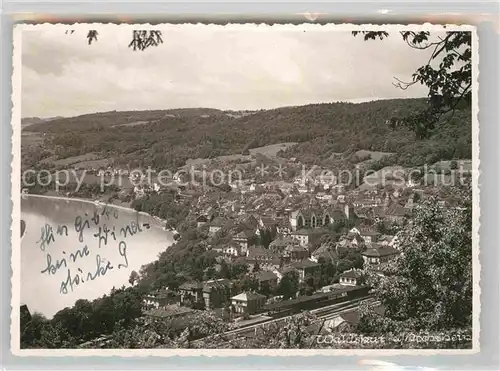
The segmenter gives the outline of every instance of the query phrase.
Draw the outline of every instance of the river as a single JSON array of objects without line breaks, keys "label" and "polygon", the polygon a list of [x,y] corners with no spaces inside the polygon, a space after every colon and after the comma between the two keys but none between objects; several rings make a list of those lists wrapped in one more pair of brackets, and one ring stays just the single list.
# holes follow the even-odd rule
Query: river
[{"label": "river", "polygon": [[152,262],[173,242],[172,233],[164,230],[161,222],[145,213],[138,213],[130,209],[108,205],[97,205],[90,201],[30,195],[21,197],[21,218],[26,222],[25,231],[21,243],[21,287],[20,298],[22,304],[26,304],[31,312],[39,312],[50,318],[60,310],[73,305],[78,298],[91,300],[109,293],[112,288],[129,284],[130,273],[134,270],[138,272],[142,265]]}]

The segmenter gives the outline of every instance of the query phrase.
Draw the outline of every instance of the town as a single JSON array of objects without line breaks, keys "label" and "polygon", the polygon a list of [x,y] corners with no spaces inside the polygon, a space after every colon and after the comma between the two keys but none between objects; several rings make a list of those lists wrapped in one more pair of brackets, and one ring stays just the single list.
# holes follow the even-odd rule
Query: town
[{"label": "town", "polygon": [[[200,267],[176,274],[165,272],[168,277],[158,276],[149,285],[148,276],[152,266],[144,266],[141,273],[132,272],[130,283],[142,288],[142,316],[171,323],[176,334],[180,334],[204,311],[209,311],[228,324],[232,336],[255,336],[255,328],[307,311],[317,312],[322,332],[328,334],[355,329],[359,322],[358,306],[369,302],[381,316],[385,309],[372,297],[369,276],[384,276],[384,271],[400,253],[399,240],[403,238],[402,230],[411,218],[415,208],[426,199],[439,196],[438,206],[442,208],[456,208],[458,202],[443,184],[436,183],[420,186],[403,172],[399,184],[390,174],[373,186],[352,187],[348,184],[339,184],[338,179],[324,176],[325,169],[310,171],[307,179],[296,176],[283,181],[284,168],[297,169],[302,165],[294,159],[288,162],[274,156],[266,161],[269,166],[280,164],[280,180],[273,180],[271,176],[253,176],[249,166],[238,168],[249,177],[222,186],[192,182],[184,169],[184,178],[177,173],[172,178],[148,184],[146,177],[130,176],[130,188],[106,199],[111,204],[126,192],[131,206],[138,210],[156,213],[147,208],[147,204],[168,195],[171,202],[187,210],[183,219],[171,224],[165,219],[165,228],[176,232],[177,244],[166,249],[166,254],[177,245],[184,250],[195,246],[196,252],[206,259]],[[205,172],[221,168],[228,172],[235,162],[216,160],[204,165]],[[105,347],[111,343],[109,334],[79,345],[83,347]],[[108,168],[96,171],[98,176],[129,175],[129,170]],[[257,165],[265,156],[249,156],[249,164]],[[460,161],[460,167],[470,166],[470,161]],[[188,254],[183,259],[195,259]]]},{"label": "town", "polygon": [[[462,198],[453,191],[467,184],[471,176],[471,161],[464,159],[438,161],[427,168],[380,166],[380,162],[392,154],[360,150],[336,155],[334,169],[304,162],[294,157],[283,157],[283,151],[293,147],[295,143],[278,143],[251,150],[245,154],[193,160],[171,172],[158,169],[113,165],[96,167],[93,161],[76,163],[67,168],[85,180],[79,190],[71,180],[57,192],[37,186],[23,188],[24,195],[32,192],[95,200],[96,207],[125,206],[150,215],[163,224],[166,233],[172,233],[175,241],[172,246],[166,245],[158,260],[142,267],[139,272],[133,271],[130,278],[131,289],[137,290],[140,306],[133,318],[168,323],[170,337],[179,337],[207,314],[210,321],[221,321],[217,330],[189,335],[190,347],[218,334],[224,336],[217,346],[225,346],[236,338],[248,343],[259,334],[257,330],[304,313],[315,313],[315,321],[307,326],[309,335],[356,332],[360,322],[360,306],[369,305],[377,315],[383,316],[385,308],[373,294],[374,277],[385,277],[393,262],[401,255],[400,243],[419,205],[431,202],[443,210],[461,209]],[[72,346],[102,348],[117,346],[113,335],[105,331]]]}]

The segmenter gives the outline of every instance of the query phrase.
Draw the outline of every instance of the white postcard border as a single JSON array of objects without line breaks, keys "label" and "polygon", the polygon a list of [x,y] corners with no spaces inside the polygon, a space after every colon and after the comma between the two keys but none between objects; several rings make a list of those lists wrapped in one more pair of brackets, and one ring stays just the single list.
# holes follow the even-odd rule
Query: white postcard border
[{"label": "white postcard border", "polygon": [[17,356],[56,357],[77,356],[81,357],[96,356],[144,357],[151,356],[167,357],[180,356],[237,357],[252,355],[282,357],[299,356],[328,356],[332,355],[355,356],[433,355],[470,355],[479,353],[480,319],[480,273],[481,267],[479,257],[480,226],[479,177],[480,152],[478,115],[479,111],[478,97],[479,85],[479,60],[477,27],[469,25],[437,25],[428,23],[407,25],[395,24],[386,25],[327,24],[323,25],[311,23],[295,24],[257,24],[251,23],[222,25],[199,23],[174,24],[170,23],[154,24],[74,23],[71,29],[96,29],[109,28],[110,31],[117,28],[153,28],[158,29],[186,27],[213,27],[238,30],[271,28],[282,29],[295,28],[307,30],[344,31],[385,31],[390,32],[406,30],[417,31],[471,31],[473,36],[472,49],[472,79],[473,83],[472,96],[472,139],[473,175],[472,179],[473,207],[473,223],[472,227],[473,251],[473,348],[461,350],[407,349],[403,350],[383,349],[372,350],[368,349],[248,349],[237,350],[217,349],[20,349],[20,330],[19,326],[20,312],[20,248],[21,244],[20,227],[20,214],[21,124],[22,50],[22,32],[46,27],[67,29],[69,25],[44,23],[42,24],[19,24],[15,26],[13,34],[12,117],[12,169],[11,178],[13,203],[11,233],[12,248],[11,263],[12,272],[11,283],[12,292],[11,305],[11,352]]}]

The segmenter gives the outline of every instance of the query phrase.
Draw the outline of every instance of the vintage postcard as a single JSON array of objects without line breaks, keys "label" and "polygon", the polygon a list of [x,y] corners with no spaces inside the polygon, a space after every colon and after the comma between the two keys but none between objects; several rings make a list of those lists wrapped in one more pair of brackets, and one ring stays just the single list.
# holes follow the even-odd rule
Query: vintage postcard
[{"label": "vintage postcard", "polygon": [[479,230],[478,61],[476,28],[469,26],[437,25],[201,24],[43,24],[14,27],[13,100],[12,350],[16,355],[76,355],[273,355],[352,354],[369,351],[386,354],[472,353],[479,350]]}]

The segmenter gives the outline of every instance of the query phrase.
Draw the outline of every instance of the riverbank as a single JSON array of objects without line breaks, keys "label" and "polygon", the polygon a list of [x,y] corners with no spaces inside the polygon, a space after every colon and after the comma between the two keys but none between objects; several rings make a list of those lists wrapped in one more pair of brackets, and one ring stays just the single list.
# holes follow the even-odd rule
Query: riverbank
[{"label": "riverbank", "polygon": [[119,205],[111,203],[106,203],[102,201],[95,201],[87,199],[74,197],[55,196],[49,195],[25,194],[21,197],[32,197],[50,199],[68,201],[76,201],[93,204],[94,205],[105,206],[113,208],[119,209],[130,212],[137,212],[141,215],[148,216],[160,222],[164,223],[165,221],[158,217],[142,211],[139,212],[130,207],[131,203],[128,203],[128,206]]},{"label": "riverbank", "polygon": [[125,205],[119,205],[112,203],[107,203],[103,201],[99,200],[93,200],[84,198],[76,197],[68,197],[56,195],[38,194],[33,194],[27,193],[29,194],[23,194],[20,196],[25,197],[34,197],[54,199],[65,200],[74,200],[95,204],[101,203],[106,205],[111,206],[125,210],[128,210],[135,211],[131,206],[131,202],[129,203],[121,203]]}]

